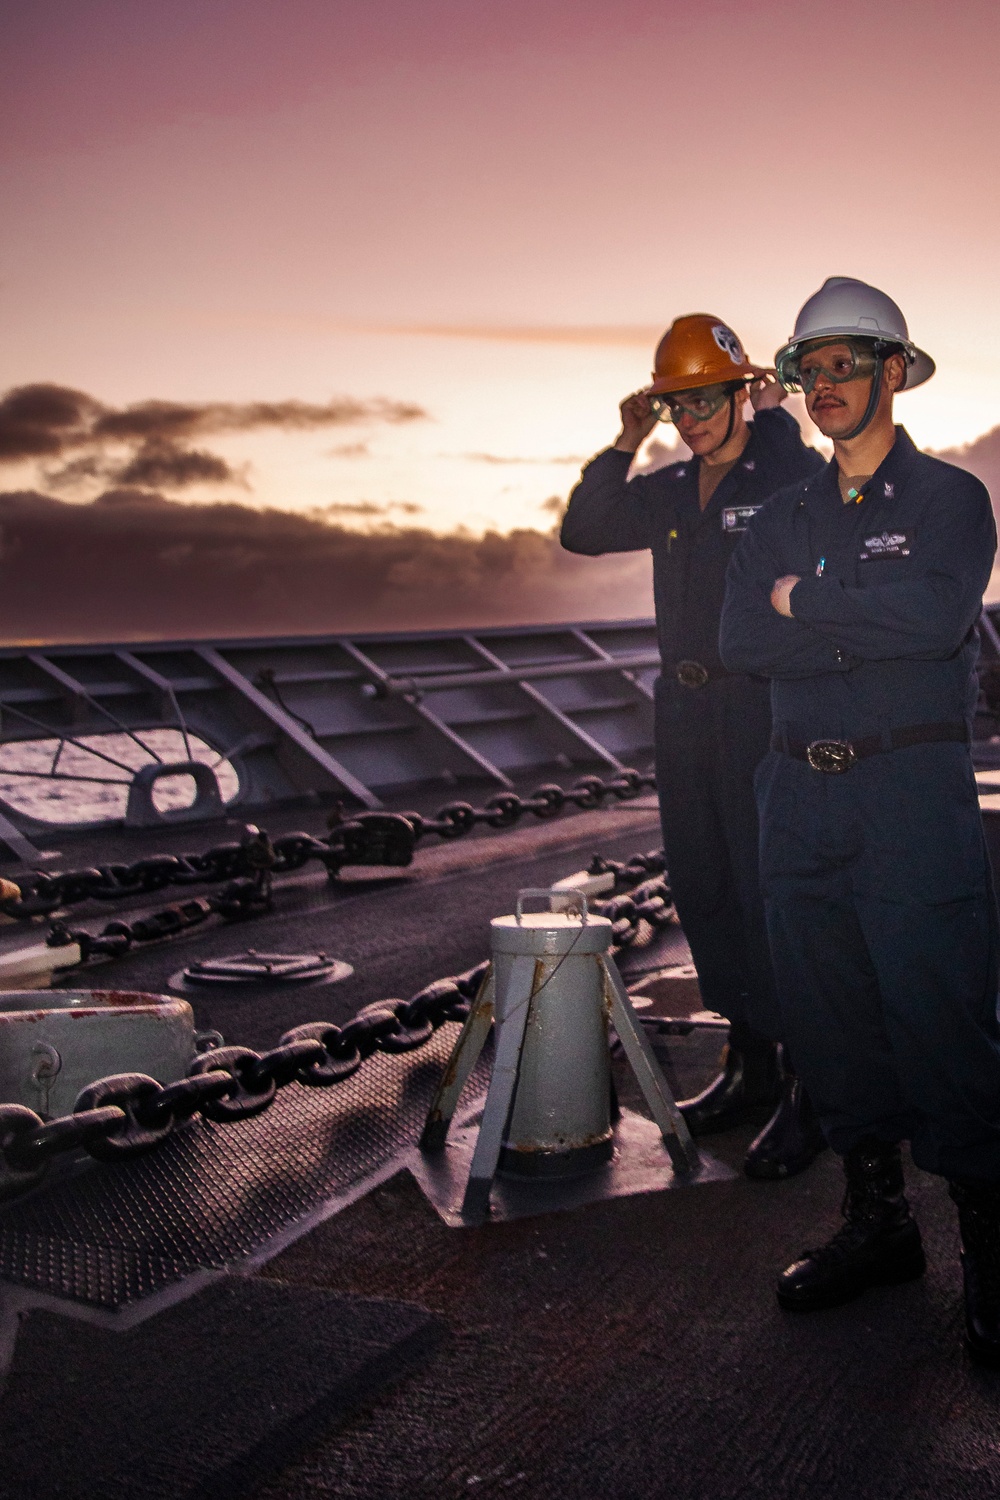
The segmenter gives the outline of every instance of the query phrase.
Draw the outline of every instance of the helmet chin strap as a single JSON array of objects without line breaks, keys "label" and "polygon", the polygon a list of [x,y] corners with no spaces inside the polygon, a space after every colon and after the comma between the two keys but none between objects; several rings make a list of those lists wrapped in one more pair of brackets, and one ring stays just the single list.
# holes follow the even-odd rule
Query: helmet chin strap
[{"label": "helmet chin strap", "polygon": [[725,447],[732,435],[736,418],[736,398],[739,391],[735,390],[730,393],[729,401],[730,411],[728,425],[724,436],[705,457],[713,455]]},{"label": "helmet chin strap", "polygon": [[849,441],[861,434],[867,427],[874,417],[880,400],[884,362],[884,356],[881,350],[877,350],[875,358],[875,365],[872,377],[870,394],[865,411],[860,421],[849,433],[840,435],[838,441]]}]

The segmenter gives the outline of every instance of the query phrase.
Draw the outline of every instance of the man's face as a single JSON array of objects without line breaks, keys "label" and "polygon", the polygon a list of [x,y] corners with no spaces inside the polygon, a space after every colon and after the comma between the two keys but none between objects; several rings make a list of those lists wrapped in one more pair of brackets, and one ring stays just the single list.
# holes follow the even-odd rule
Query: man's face
[{"label": "man's face", "polygon": [[[698,405],[706,404],[705,398],[712,395],[715,388],[710,387],[697,390],[676,393],[673,421],[682,439],[695,456],[713,453],[725,439],[730,420],[730,399],[727,395],[718,409],[709,417],[700,417],[695,414]],[[738,404],[742,402],[742,393],[737,393],[735,398]],[[715,404],[709,400],[708,405]]]},{"label": "man's face", "polygon": [[858,351],[846,342],[842,343],[829,343],[804,352],[800,357],[799,366],[805,386],[814,378],[815,382],[804,398],[809,416],[824,435],[832,439],[851,432],[863,418],[868,403],[873,375],[874,358],[858,357]]}]

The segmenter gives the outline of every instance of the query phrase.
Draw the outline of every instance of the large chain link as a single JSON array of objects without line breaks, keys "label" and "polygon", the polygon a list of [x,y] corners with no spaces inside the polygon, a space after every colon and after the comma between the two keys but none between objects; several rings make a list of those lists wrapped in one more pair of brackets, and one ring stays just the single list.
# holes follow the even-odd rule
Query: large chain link
[{"label": "large chain link", "polygon": [[[344,1025],[317,1020],[285,1031],[275,1048],[262,1053],[240,1046],[223,1046],[198,1055],[185,1078],[164,1086],[142,1073],[114,1075],[95,1081],[80,1093],[72,1114],[47,1122],[27,1107],[0,1103],[0,1200],[23,1193],[41,1182],[52,1156],[82,1148],[101,1161],[122,1161],[150,1152],[197,1114],[214,1123],[234,1123],[259,1115],[271,1106],[279,1090],[294,1082],[310,1087],[329,1087],[351,1078],[374,1053],[400,1054],[418,1049],[446,1022],[464,1022],[489,968],[487,960],[462,974],[432,982],[407,1000],[387,999],[366,1006]],[[675,920],[662,850],[618,862],[594,855],[589,874],[613,873],[617,890],[609,899],[590,901],[590,910],[613,921],[612,954],[637,942],[645,925],[654,932]]]},{"label": "large chain link", "polygon": [[129,922],[117,919],[109,923],[98,933],[69,925],[61,920],[52,921],[46,940],[48,946],[55,948],[76,944],[80,950],[79,964],[66,964],[65,969],[78,968],[94,959],[110,959],[122,957],[135,945],[180,936],[217,914],[226,922],[242,921],[272,911],[273,905],[270,877],[266,874],[253,879],[245,878],[230,882],[221,892],[172,905]]},{"label": "large chain link", "polygon": [[[246,920],[273,910],[271,875],[263,870],[254,877],[232,880],[221,892],[169,906],[129,922],[119,918],[109,923],[97,934],[57,919],[51,923],[46,942],[55,948],[76,944],[81,952],[79,962],[65,965],[64,973],[92,962],[123,957],[136,945],[180,936],[217,914],[227,923]],[[613,920],[615,941],[625,946],[635,941],[642,918],[655,926],[660,915],[671,921],[673,912],[669,887],[655,880],[640,884],[645,876],[665,868],[662,850],[646,855],[637,854],[624,864],[596,855],[591,864],[590,873],[614,872],[617,886],[634,887],[629,894],[592,906]]]},{"label": "large chain link", "polygon": [[198,1055],[190,1066],[186,1077],[165,1086],[145,1074],[116,1074],[93,1082],[79,1094],[72,1114],[49,1121],[19,1104],[0,1104],[0,1199],[13,1197],[39,1184],[54,1156],[83,1148],[93,1157],[108,1162],[129,1160],[156,1149],[176,1129],[198,1114],[213,1123],[228,1124],[255,1117],[271,1107],[279,1089],[296,1082],[312,1087],[328,1087],[351,1077],[377,1050],[390,1054],[410,1051],[425,1044],[445,1021],[463,1022],[490,966],[485,961],[462,974],[430,984],[407,1000],[391,999],[367,1006],[343,1026],[318,1021],[291,1029],[281,1037],[277,1047],[261,1053],[242,1046],[224,1046]]},{"label": "large chain link", "polygon": [[[271,839],[266,831],[247,824],[239,841],[219,844],[199,854],[153,854],[130,864],[113,863],[67,872],[30,871],[18,877],[19,895],[0,899],[0,913],[25,921],[92,900],[111,903],[177,886],[228,881],[236,916],[246,915],[247,889],[237,883],[248,879],[260,887],[262,876],[278,876],[298,871],[314,859],[325,865],[331,880],[346,866],[408,866],[419,839],[432,834],[449,841],[469,834],[478,826],[506,830],[529,812],[539,819],[553,818],[569,805],[586,810],[601,808],[607,799],[630,800],[655,787],[655,778],[629,769],[605,782],[598,776],[585,776],[569,790],[554,783],[541,785],[525,798],[511,791],[498,794],[480,809],[461,801],[447,803],[430,819],[418,813],[362,813],[348,819],[335,812],[327,839],[299,831]],[[225,892],[212,900],[226,900]]]},{"label": "large chain link", "polygon": [[613,951],[618,951],[635,943],[641,934],[643,921],[655,931],[677,919],[666,873],[665,855],[663,849],[633,856],[626,862],[617,862],[596,854],[588,867],[588,874],[595,875],[610,873],[614,874],[616,890],[622,890],[606,900],[592,900],[589,904],[593,911],[610,919],[613,925]]}]

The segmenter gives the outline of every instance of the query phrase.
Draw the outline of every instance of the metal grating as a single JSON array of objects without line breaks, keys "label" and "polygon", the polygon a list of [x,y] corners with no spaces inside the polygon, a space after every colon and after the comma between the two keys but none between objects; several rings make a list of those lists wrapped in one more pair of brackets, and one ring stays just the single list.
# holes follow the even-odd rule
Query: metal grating
[{"label": "metal grating", "polygon": [[[154,1154],[120,1166],[96,1163],[78,1175],[66,1178],[0,1210],[0,1276],[4,1280],[78,1302],[113,1309],[158,1291],[201,1268],[221,1268],[260,1249],[269,1239],[328,1200],[350,1190],[399,1153],[414,1146],[459,1027],[449,1022],[420,1051],[400,1056],[374,1054],[354,1077],[329,1089],[287,1086],[264,1115],[234,1125],[213,1125],[198,1119],[172,1136]],[[471,1094],[486,1088],[490,1063],[484,1055],[468,1085]]]}]

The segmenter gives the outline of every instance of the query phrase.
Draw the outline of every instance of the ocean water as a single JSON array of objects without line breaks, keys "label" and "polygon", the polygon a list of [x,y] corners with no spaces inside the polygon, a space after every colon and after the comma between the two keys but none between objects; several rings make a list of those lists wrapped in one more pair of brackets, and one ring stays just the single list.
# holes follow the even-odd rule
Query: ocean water
[{"label": "ocean water", "polygon": [[[78,736],[73,742],[51,738],[0,744],[0,804],[42,822],[65,825],[123,818],[133,772],[154,762],[167,764],[190,760],[210,765],[215,771],[223,801],[230,802],[239,791],[239,779],[232,765],[198,736],[175,729],[147,729],[134,732]],[[191,805],[195,796],[195,782],[189,774],[160,777],[153,788],[153,803],[163,813]]]}]

